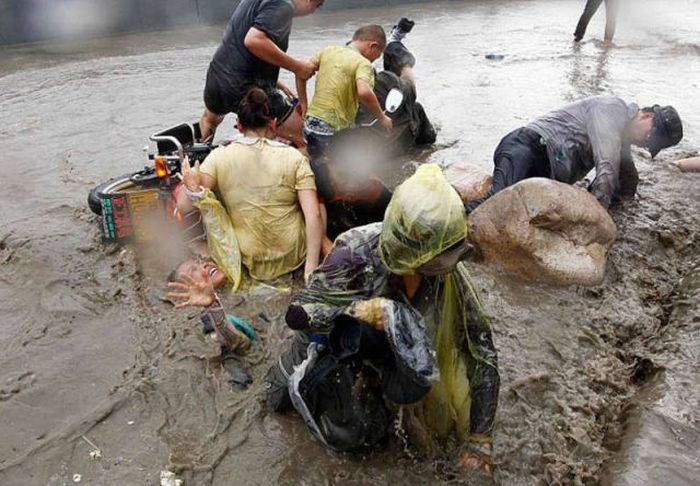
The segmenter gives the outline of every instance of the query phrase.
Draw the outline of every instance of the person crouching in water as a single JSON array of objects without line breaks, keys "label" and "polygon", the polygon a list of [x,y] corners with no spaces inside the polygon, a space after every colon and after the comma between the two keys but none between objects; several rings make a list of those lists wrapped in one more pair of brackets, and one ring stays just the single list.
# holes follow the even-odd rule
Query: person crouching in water
[{"label": "person crouching in water", "polygon": [[466,207],[468,214],[492,195],[524,179],[532,177],[546,177],[565,183],[572,184],[583,178],[592,169],[596,168],[596,175],[588,189],[606,209],[618,199],[634,197],[639,179],[631,153],[631,145],[647,148],[653,158],[663,149],[677,145],[683,137],[683,126],[678,112],[671,106],[654,106],[640,109],[635,103],[627,103],[620,98],[611,96],[594,96],[575,102],[537,118],[524,127],[514,130],[503,138],[495,150],[493,180],[491,188],[485,197],[470,202]]},{"label": "person crouching in water", "polygon": [[479,298],[464,265],[459,262],[466,250],[467,222],[460,197],[445,179],[437,165],[427,163],[395,190],[383,221],[356,228],[340,234],[328,256],[310,278],[306,288],[294,297],[286,315],[287,325],[297,331],[290,348],[267,373],[266,382],[268,407],[279,413],[294,407],[304,418],[314,436],[333,451],[355,451],[375,444],[387,436],[392,412],[401,407],[401,425],[413,443],[429,453],[440,453],[439,443],[454,431],[461,444],[460,464],[465,468],[491,473],[492,434],[500,384],[496,352],[487,318],[482,313]]},{"label": "person crouching in water", "polygon": [[251,277],[260,280],[269,280],[290,272],[304,265],[304,275],[309,275],[319,264],[323,227],[313,172],[306,157],[293,148],[271,140],[277,129],[267,95],[260,88],[251,88],[240,104],[237,127],[244,137],[229,144],[218,148],[208,155],[200,169],[198,163],[190,169],[187,161],[183,165],[183,181],[186,189],[178,194],[178,208],[185,213],[193,209],[193,202],[204,197],[204,189],[216,189],[221,196],[233,226],[243,262]]}]

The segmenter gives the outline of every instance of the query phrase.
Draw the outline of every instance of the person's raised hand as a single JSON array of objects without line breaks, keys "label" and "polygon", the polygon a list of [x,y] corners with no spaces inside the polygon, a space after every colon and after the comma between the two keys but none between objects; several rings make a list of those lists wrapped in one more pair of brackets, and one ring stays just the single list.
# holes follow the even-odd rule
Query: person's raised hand
[{"label": "person's raised hand", "polygon": [[168,287],[177,291],[167,293],[168,298],[175,300],[181,300],[174,306],[178,309],[189,307],[207,307],[215,302],[216,296],[213,284],[207,271],[202,268],[200,268],[190,274],[185,274],[180,277],[181,281],[168,283]]},{"label": "person's raised hand", "polygon": [[184,160],[183,160],[181,169],[183,184],[192,192],[199,192],[201,185],[201,178],[199,162],[198,159],[195,163],[193,167],[190,165],[188,156],[185,156]]}]

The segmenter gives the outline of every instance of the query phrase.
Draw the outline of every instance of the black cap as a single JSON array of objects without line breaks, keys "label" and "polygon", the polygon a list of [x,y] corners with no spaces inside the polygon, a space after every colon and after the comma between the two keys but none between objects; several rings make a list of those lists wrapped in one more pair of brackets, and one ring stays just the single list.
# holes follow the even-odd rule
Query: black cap
[{"label": "black cap", "polygon": [[652,129],[645,143],[653,159],[662,149],[673,146],[679,143],[683,137],[683,131],[682,122],[678,113],[672,106],[664,106],[654,105],[652,108],[655,114],[655,118],[653,124]]}]

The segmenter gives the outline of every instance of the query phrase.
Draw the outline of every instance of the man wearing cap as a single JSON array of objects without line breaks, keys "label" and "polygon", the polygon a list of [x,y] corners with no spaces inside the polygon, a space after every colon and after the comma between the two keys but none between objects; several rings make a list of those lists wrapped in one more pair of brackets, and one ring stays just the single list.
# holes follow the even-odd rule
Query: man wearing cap
[{"label": "man wearing cap", "polygon": [[484,198],[473,201],[467,205],[467,212],[471,212],[486,199],[503,189],[529,177],[546,177],[562,182],[572,184],[581,179],[592,169],[596,168],[596,176],[588,189],[604,207],[609,207],[615,198],[633,196],[636,192],[638,174],[629,149],[632,144],[646,148],[653,158],[660,150],[678,144],[683,136],[682,122],[674,107],[657,105],[641,109],[634,103],[629,104],[617,97],[600,96],[583,99],[551,112],[512,132],[502,139],[494,154],[494,170],[492,187]]}]

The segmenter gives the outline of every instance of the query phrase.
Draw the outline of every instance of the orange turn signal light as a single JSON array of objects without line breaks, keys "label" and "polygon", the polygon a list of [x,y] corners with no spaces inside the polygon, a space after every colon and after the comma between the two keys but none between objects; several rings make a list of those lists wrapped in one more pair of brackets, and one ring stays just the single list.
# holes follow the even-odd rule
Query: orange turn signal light
[{"label": "orange turn signal light", "polygon": [[155,164],[155,168],[156,174],[158,178],[166,178],[169,174],[165,157],[161,156],[156,156],[154,159]]}]

